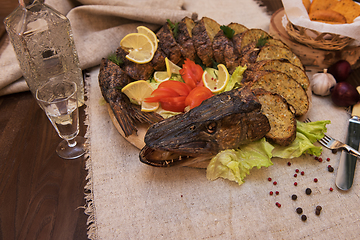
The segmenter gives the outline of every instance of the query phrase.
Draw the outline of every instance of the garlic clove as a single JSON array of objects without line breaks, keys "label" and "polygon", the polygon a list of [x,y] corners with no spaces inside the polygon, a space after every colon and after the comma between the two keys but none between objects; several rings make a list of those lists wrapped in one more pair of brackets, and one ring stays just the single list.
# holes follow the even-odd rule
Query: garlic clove
[{"label": "garlic clove", "polygon": [[314,74],[311,80],[310,85],[311,89],[314,94],[322,96],[326,96],[330,95],[330,89],[334,86],[336,85],[336,81],[334,77],[331,74],[327,73],[327,68],[326,70],[325,68],[323,73],[318,73]]}]

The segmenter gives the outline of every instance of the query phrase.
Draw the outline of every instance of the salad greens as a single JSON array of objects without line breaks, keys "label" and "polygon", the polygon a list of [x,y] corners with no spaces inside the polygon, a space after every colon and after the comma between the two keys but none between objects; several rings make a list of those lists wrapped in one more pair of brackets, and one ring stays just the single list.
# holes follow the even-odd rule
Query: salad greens
[{"label": "salad greens", "polygon": [[320,121],[307,123],[303,123],[297,120],[297,130],[296,137],[292,144],[285,147],[269,143],[263,138],[260,140],[240,147],[236,149],[225,150],[219,153],[213,158],[211,160],[207,168],[207,178],[210,180],[214,180],[220,177],[226,179],[237,182],[240,186],[243,182],[243,180],[253,167],[261,168],[262,167],[268,167],[273,164],[271,160],[272,157],[287,158],[295,158],[307,153],[318,156],[322,153],[322,147],[318,147],[312,144],[323,137],[326,130],[326,124],[330,124],[330,121],[326,121]]}]

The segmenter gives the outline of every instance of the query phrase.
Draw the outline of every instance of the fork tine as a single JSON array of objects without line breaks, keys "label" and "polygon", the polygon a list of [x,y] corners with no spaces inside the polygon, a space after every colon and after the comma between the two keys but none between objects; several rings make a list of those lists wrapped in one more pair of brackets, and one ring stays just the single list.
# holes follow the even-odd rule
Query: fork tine
[{"label": "fork tine", "polygon": [[324,139],[326,139],[328,141],[332,140],[333,138],[325,134],[323,138]]}]

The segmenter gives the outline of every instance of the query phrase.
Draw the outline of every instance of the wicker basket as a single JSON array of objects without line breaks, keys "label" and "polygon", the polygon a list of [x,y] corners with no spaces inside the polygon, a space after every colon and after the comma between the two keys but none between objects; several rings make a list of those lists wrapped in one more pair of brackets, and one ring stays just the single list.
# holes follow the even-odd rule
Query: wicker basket
[{"label": "wicker basket", "polygon": [[348,37],[344,37],[336,34],[330,33],[320,33],[314,30],[298,26],[293,25],[289,20],[286,29],[288,35],[295,40],[309,47],[318,49],[329,50],[340,50],[352,43],[354,39]]}]

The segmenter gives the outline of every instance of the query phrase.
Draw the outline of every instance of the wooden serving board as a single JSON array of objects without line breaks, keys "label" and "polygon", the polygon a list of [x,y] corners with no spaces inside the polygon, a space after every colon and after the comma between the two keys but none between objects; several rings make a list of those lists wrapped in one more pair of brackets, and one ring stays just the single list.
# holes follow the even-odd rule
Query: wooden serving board
[{"label": "wooden serving board", "polygon": [[136,148],[141,149],[145,146],[144,139],[146,133],[149,126],[148,124],[138,124],[137,127],[138,131],[137,134],[133,134],[127,137],[125,135],[116,118],[109,104],[107,102],[108,112],[112,122],[119,133],[129,142],[136,147]]},{"label": "wooden serving board", "polygon": [[339,60],[347,60],[351,65],[353,69],[359,68],[360,64],[359,57],[360,59],[360,47],[346,47],[341,50],[331,51],[311,48],[300,43],[292,39],[287,33],[285,29],[282,24],[282,19],[285,14],[285,12],[283,8],[275,12],[272,16],[269,28],[269,32],[273,37],[281,40],[290,47],[293,52],[300,58],[306,69],[308,71],[313,73],[318,72],[322,72],[323,70]]},{"label": "wooden serving board", "polygon": [[[146,133],[148,128],[149,128],[149,124],[138,124],[136,125],[137,129],[138,129],[137,134],[133,134],[127,137],[125,135],[116,118],[109,104],[107,104],[109,116],[113,124],[117,130],[127,141],[140,150],[141,149],[145,146],[144,139]],[[193,163],[185,166],[188,166],[186,167],[199,168],[207,168],[209,161],[202,161],[204,162]]]}]

